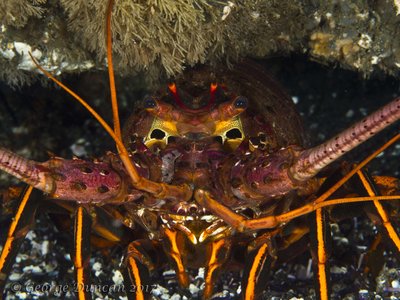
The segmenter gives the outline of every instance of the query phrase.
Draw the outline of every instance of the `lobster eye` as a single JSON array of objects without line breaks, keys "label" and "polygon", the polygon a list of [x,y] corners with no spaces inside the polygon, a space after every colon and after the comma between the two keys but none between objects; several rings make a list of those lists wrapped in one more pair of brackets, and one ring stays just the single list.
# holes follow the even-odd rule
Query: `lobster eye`
[{"label": "lobster eye", "polygon": [[237,108],[241,109],[245,109],[247,108],[248,102],[247,98],[243,97],[244,96],[240,96],[236,98],[234,102],[234,106]]},{"label": "lobster eye", "polygon": [[144,107],[147,109],[151,109],[157,106],[157,105],[156,101],[152,98],[150,97],[146,97],[144,101]]}]

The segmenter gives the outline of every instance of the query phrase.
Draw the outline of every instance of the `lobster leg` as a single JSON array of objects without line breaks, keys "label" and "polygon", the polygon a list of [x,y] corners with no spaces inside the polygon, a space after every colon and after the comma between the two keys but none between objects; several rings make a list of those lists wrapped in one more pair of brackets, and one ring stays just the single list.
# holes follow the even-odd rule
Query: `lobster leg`
[{"label": "lobster leg", "polygon": [[169,256],[177,275],[178,281],[181,287],[187,288],[189,285],[189,279],[185,269],[184,263],[183,263],[181,254],[183,246],[183,242],[181,238],[181,233],[177,231],[171,230],[167,228],[164,228],[165,237],[167,238],[168,242],[164,244],[165,249]]},{"label": "lobster leg", "polygon": [[318,198],[313,202],[307,204],[301,207],[280,215],[263,217],[251,219],[247,219],[225,206],[219,203],[217,200],[213,199],[209,193],[200,189],[195,191],[195,198],[198,203],[219,217],[240,232],[275,228],[281,224],[296,218],[310,213],[322,207],[330,206],[347,203],[362,202],[374,200],[400,200],[400,195],[388,196],[375,196],[363,197],[345,198],[329,200],[322,202]]},{"label": "lobster leg", "polygon": [[75,214],[74,227],[74,248],[72,252],[72,256],[74,264],[75,270],[77,299],[84,300],[91,299],[90,278],[90,269],[88,268],[89,264],[90,256],[90,244],[91,224],[91,220],[90,216],[84,207],[79,205],[76,210]]},{"label": "lobster leg", "polygon": [[[21,199],[10,225],[7,236],[0,258],[0,291],[3,292],[5,284],[19,249],[26,235],[33,225],[34,224],[33,219],[39,202],[37,198],[38,194],[42,194],[38,191],[33,191],[32,186],[28,186],[23,192],[20,197]],[[3,295],[0,294],[1,299]]]},{"label": "lobster leg", "polygon": [[[323,300],[328,300],[330,292],[330,282],[328,279],[329,270],[328,259],[328,252],[329,244],[328,240],[330,237],[330,227],[326,225],[328,224],[325,218],[325,212],[322,208],[318,208],[315,213],[310,216],[312,220],[311,219],[310,239],[311,243],[310,247],[313,258],[314,266],[315,266],[316,282],[318,287],[318,291],[317,295],[318,299]],[[316,248],[317,252],[315,255],[314,253]]]},{"label": "lobster leg", "polygon": [[[239,230],[269,228],[273,228],[280,224],[279,219],[280,216],[269,216],[257,219],[248,220],[221,204],[210,196],[206,191],[199,190],[195,192],[196,201],[222,218],[229,224],[233,226]],[[299,209],[300,215],[316,210],[316,233],[315,233],[317,244],[316,246],[317,252],[316,258],[317,264],[318,283],[320,288],[319,299],[329,299],[329,289],[327,277],[327,256],[326,231],[322,208],[315,207],[321,202],[319,197],[314,202]],[[387,215],[378,200],[374,199],[374,204],[378,212],[382,219],[382,223],[387,232],[387,234],[399,250],[399,238],[393,227],[388,219]],[[356,171],[360,178],[365,189],[370,197],[376,197],[377,192],[373,190],[372,186],[368,181],[360,170]],[[393,187],[393,183],[389,180],[390,185],[386,188],[389,189]],[[389,199],[400,199],[397,195]],[[351,201],[343,201],[346,203]]]},{"label": "lobster leg", "polygon": [[[91,241],[98,238],[109,242],[110,245],[120,242],[125,242],[125,236],[127,233],[126,227],[123,224],[123,217],[117,213],[113,213],[109,211],[104,207],[93,206],[90,213],[92,221],[91,227],[93,234],[91,237]],[[76,205],[74,203],[65,201],[59,201],[55,204],[60,208],[65,209],[65,214],[71,214],[75,213],[76,209]]]},{"label": "lobster leg", "polygon": [[[316,269],[317,281],[319,288],[319,299],[326,300],[324,299],[329,299],[330,286],[327,277],[329,267],[327,258],[329,246],[327,242],[330,234],[329,228],[326,228],[326,223],[324,220],[324,210],[321,208],[317,208],[315,214],[315,225],[310,227],[312,228],[311,233],[315,237],[310,239],[312,244],[310,249],[317,249],[317,253],[314,257],[314,259],[317,263]],[[374,223],[381,223],[384,233],[399,251],[400,249],[400,242],[399,237],[392,225],[387,214],[379,200],[372,200],[376,211],[373,214],[373,218],[367,210],[368,215]],[[377,190],[373,180],[367,173],[361,170],[357,171],[358,178],[362,185],[362,186],[369,196],[373,197],[379,195],[379,191]],[[394,188],[395,184],[392,179],[385,177],[380,182],[385,185],[386,191]],[[379,217],[375,214],[378,213]]]},{"label": "lobster leg", "polygon": [[205,299],[211,299],[212,294],[215,281],[221,267],[226,261],[228,259],[230,251],[230,241],[227,239],[220,239],[209,244],[208,255],[208,261],[205,274],[205,285],[203,297]]},{"label": "lobster leg", "polygon": [[270,252],[271,246],[270,240],[268,240],[259,247],[254,249],[250,251],[246,257],[246,266],[243,274],[242,281],[242,299],[251,300],[257,299],[260,293],[265,289],[266,277],[271,269],[274,259]]},{"label": "lobster leg", "polygon": [[[386,234],[390,239],[396,247],[398,252],[400,252],[400,240],[399,236],[391,223],[387,214],[382,205],[378,200],[374,200],[373,203],[381,219],[382,224]],[[372,179],[364,172],[360,170],[357,173],[365,189],[370,196],[374,196],[378,195],[378,192],[374,186]]]},{"label": "lobster leg", "polygon": [[125,260],[125,266],[123,274],[127,296],[129,300],[139,300],[150,299],[152,289],[150,284],[150,272],[154,270],[155,266],[152,257],[148,254],[151,252],[155,252],[156,248],[155,244],[149,240],[138,240],[129,244]]}]

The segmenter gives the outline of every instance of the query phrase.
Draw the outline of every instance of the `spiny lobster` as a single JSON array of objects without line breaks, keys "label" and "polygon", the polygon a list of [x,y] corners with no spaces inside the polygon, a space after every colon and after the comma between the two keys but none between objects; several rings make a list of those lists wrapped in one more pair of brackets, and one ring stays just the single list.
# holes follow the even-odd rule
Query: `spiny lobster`
[{"label": "spiny lobster", "polygon": [[[43,163],[28,160],[4,148],[0,149],[0,168],[30,185],[22,197],[0,258],[0,271],[6,275],[9,271],[17,247],[27,230],[25,214],[34,213],[26,209],[27,205],[38,206],[28,199],[33,187],[44,192],[52,202],[75,214],[75,243],[73,255],[77,284],[83,288],[77,290],[77,298],[83,299],[91,298],[90,291],[82,287],[89,285],[88,264],[90,252],[90,233],[110,242],[128,244],[123,264],[126,286],[140,287],[148,284],[151,272],[169,262],[175,270],[180,286],[188,287],[190,280],[187,273],[188,268],[206,267],[203,297],[209,300],[213,295],[213,286],[219,273],[231,264],[246,260],[241,289],[243,299],[256,299],[265,287],[265,278],[279,253],[300,242],[310,231],[303,216],[316,211],[316,231],[313,237],[317,244],[316,265],[320,299],[328,299],[329,293],[326,265],[325,224],[322,220],[325,207],[360,201],[372,201],[379,212],[370,215],[381,223],[396,246],[400,250],[400,241],[378,200],[398,200],[399,183],[397,179],[384,177],[371,178],[361,169],[374,155],[350,171],[336,183],[318,174],[341,156],[400,118],[400,97],[352,127],[317,147],[304,149],[301,123],[291,101],[272,79],[250,61],[236,64],[233,70],[223,68],[199,67],[193,68],[154,95],[145,98],[141,109],[133,114],[121,135],[113,85],[114,130],[110,128],[86,103],[39,66],[46,75],[64,88],[86,107],[102,124],[117,144],[118,155],[110,153],[95,161],[70,160],[54,157]],[[137,288],[134,293],[126,293],[129,299],[143,299],[151,296],[146,289]],[[340,189],[352,176],[355,184],[361,185],[361,191],[345,187]],[[108,43],[109,68],[111,68],[111,39]],[[400,139],[398,134],[379,151]],[[299,223],[293,229],[286,226],[293,220]],[[110,40],[110,21],[108,17],[108,35]],[[110,1],[109,17],[112,5]]]}]

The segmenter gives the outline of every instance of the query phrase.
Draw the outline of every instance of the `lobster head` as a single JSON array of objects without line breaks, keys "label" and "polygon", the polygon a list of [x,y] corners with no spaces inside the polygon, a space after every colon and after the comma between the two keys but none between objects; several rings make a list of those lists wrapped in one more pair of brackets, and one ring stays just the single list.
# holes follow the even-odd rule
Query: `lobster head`
[{"label": "lobster head", "polygon": [[226,151],[233,151],[247,138],[254,147],[267,147],[273,150],[292,144],[303,145],[304,141],[304,136],[302,124],[291,100],[276,83],[257,66],[249,61],[237,65],[231,70],[202,66],[191,69],[160,90],[155,94],[144,98],[140,112],[134,113],[128,121],[124,131],[124,142],[129,145],[129,140],[133,136],[142,138],[145,145],[150,149],[163,148],[176,139],[183,139],[191,141],[198,141],[209,137],[220,142]]}]

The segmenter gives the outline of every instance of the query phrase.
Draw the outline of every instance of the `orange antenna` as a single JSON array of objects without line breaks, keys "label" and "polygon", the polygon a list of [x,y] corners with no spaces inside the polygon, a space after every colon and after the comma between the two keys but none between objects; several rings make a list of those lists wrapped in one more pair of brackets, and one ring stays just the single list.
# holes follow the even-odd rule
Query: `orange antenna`
[{"label": "orange antenna", "polygon": [[179,96],[176,85],[177,84],[173,83],[174,82],[168,84],[168,87],[174,98],[176,103],[178,104],[178,106],[182,108],[187,110],[187,106],[184,104]]},{"label": "orange antenna", "polygon": [[[184,199],[185,202],[192,197],[192,190],[188,185],[178,186],[154,182],[148,179],[141,177],[133,164],[126,148],[122,143],[119,123],[117,102],[115,90],[115,86],[113,74],[112,63],[109,62],[110,84],[113,96],[112,99],[114,113],[116,113],[118,121],[113,123],[115,126],[114,131],[105,121],[86,101],[65,85],[54,77],[51,73],[47,71],[38,63],[30,52],[29,53],[30,57],[38,69],[44,73],[45,75],[68,93],[91,113],[113,139],[115,141],[119,156],[124,166],[126,171],[131,179],[134,187],[141,191],[148,192],[157,197],[170,197],[173,199]],[[113,0],[110,0],[107,14],[107,18],[111,18],[111,11]],[[111,55],[111,35],[109,33],[108,45],[108,54]],[[108,26],[108,34],[111,28]],[[111,24],[109,20],[107,24]]]},{"label": "orange antenna", "polygon": [[210,93],[213,94],[214,94],[218,87],[218,84],[216,83],[211,83],[210,86]]},{"label": "orange antenna", "polygon": [[115,142],[120,153],[121,160],[122,160],[133,182],[138,182],[140,177],[137,171],[132,164],[129,157],[129,154],[122,142],[120,137],[117,136],[117,135],[101,116],[83,99],[69,88],[61,82],[54,77],[51,73],[47,71],[41,66],[39,64],[30,52],[29,53],[30,57],[38,69],[42,72],[50,79],[63,89],[68,93],[91,113],[113,139]]},{"label": "orange antenna", "polygon": [[214,103],[215,103],[216,91],[218,87],[218,84],[216,83],[211,83],[210,86],[210,99],[208,105],[207,103],[207,108],[211,108]]},{"label": "orange antenna", "polygon": [[177,94],[177,91],[176,84],[172,82],[173,83],[169,83],[168,86],[169,89],[172,94],[175,95]]},{"label": "orange antenna", "polygon": [[117,137],[121,140],[121,133],[119,116],[117,96],[116,92],[115,81],[112,56],[112,44],[111,21],[112,11],[114,0],[110,0],[108,4],[107,12],[106,17],[106,33],[107,55],[108,69],[109,77],[109,81],[111,96],[111,101],[113,114],[114,130]]}]

